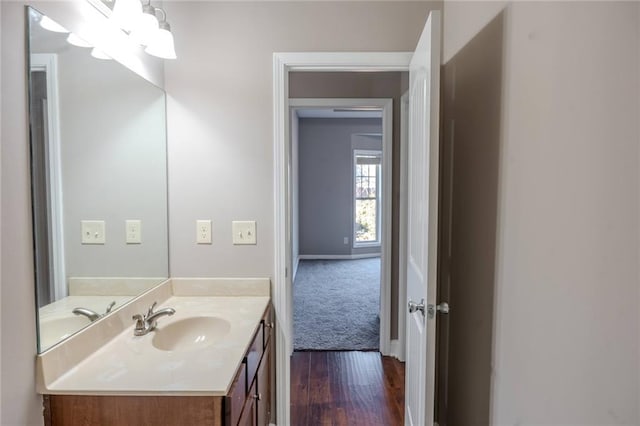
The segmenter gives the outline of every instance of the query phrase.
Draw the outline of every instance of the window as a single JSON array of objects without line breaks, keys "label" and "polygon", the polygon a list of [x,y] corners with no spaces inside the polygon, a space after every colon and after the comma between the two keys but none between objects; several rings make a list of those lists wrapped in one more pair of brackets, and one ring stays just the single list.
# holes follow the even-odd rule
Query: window
[{"label": "window", "polygon": [[381,151],[370,151],[354,150],[354,247],[380,244],[380,232],[381,190],[380,186],[381,180]]}]

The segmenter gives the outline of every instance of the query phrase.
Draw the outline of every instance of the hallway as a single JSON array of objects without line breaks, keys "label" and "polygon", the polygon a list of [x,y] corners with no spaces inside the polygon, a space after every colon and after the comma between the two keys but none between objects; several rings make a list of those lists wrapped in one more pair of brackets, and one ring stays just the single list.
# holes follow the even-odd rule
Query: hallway
[{"label": "hallway", "polygon": [[291,361],[291,424],[295,426],[340,425],[394,426],[403,424],[404,406],[404,364],[393,358],[381,356],[379,352],[361,352],[355,351],[327,352],[294,352]]}]

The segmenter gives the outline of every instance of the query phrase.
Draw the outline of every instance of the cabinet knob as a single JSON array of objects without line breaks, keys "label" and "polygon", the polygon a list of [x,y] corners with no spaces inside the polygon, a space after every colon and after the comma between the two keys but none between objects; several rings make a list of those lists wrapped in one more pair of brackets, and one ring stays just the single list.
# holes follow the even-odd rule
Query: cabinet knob
[{"label": "cabinet knob", "polygon": [[272,322],[267,322],[269,323],[265,323],[265,327],[272,328],[274,328],[274,323]]},{"label": "cabinet knob", "polygon": [[258,401],[262,400],[262,397],[260,393],[256,393],[258,394],[254,395],[254,399],[258,400]]}]

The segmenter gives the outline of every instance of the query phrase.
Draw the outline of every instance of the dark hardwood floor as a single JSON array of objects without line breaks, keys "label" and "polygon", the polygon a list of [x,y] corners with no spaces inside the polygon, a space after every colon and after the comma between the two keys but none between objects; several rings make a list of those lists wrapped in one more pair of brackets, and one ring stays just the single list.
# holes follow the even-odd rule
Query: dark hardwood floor
[{"label": "dark hardwood floor", "polygon": [[294,352],[291,361],[291,425],[296,426],[339,425],[388,426],[403,425],[404,405],[404,364],[393,358],[381,356],[378,352]]}]

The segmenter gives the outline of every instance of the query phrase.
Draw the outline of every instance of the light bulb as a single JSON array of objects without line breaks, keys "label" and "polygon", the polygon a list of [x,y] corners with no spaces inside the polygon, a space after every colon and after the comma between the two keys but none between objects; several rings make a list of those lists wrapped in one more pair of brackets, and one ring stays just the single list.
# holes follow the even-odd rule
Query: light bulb
[{"label": "light bulb", "polygon": [[127,31],[129,31],[133,29],[140,18],[142,14],[143,10],[141,2],[138,0],[116,0],[111,17],[112,20],[121,28]]},{"label": "light bulb", "polygon": [[85,40],[78,36],[74,33],[70,33],[68,37],[67,38],[67,42],[75,46],[87,48],[90,47],[94,47],[89,43],[85,41]]},{"label": "light bulb", "polygon": [[45,29],[53,32],[64,33],[68,33],[69,31],[65,28],[48,17],[43,15],[40,21],[40,26]]},{"label": "light bulb", "polygon": [[130,36],[135,42],[143,46],[148,45],[155,35],[159,27],[158,20],[155,15],[155,8],[150,5],[145,5],[143,8],[143,12],[139,18],[135,26],[132,30]]},{"label": "light bulb", "polygon": [[153,38],[145,49],[145,52],[154,56],[166,59],[176,59],[176,56],[173,36],[170,30],[170,25],[164,21],[159,24],[159,28],[155,33]]}]

